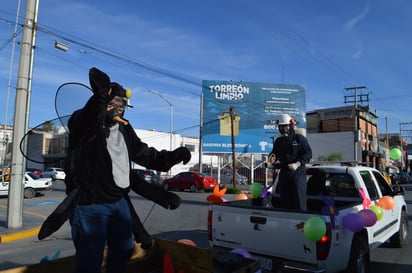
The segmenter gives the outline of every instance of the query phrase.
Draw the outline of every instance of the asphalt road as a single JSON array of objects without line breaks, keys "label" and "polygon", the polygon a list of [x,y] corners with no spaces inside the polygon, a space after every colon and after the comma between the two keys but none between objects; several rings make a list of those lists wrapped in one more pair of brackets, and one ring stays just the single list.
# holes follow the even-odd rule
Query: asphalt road
[{"label": "asphalt road", "polygon": [[[147,230],[154,236],[172,240],[189,239],[201,247],[209,247],[207,236],[207,220],[208,204],[206,200],[209,193],[174,192],[182,197],[182,205],[176,210],[166,210],[150,201],[133,194],[131,195],[133,203]],[[71,239],[69,226],[67,222],[61,229],[45,240],[40,241],[35,237],[0,244],[0,270],[36,263],[46,256],[52,257],[57,254],[61,257],[74,255],[74,248]],[[410,233],[408,246],[402,249],[392,248],[386,244],[371,253],[371,272],[378,273],[399,273],[412,272],[412,234]],[[53,210],[64,196],[64,185],[60,182],[56,182],[53,191],[46,192],[44,196],[24,200],[24,209],[46,216]],[[407,191],[405,197],[408,204],[410,225],[412,220],[412,186],[406,186]],[[7,204],[7,198],[0,198],[0,205]],[[233,200],[236,196],[225,195],[226,200]]]}]

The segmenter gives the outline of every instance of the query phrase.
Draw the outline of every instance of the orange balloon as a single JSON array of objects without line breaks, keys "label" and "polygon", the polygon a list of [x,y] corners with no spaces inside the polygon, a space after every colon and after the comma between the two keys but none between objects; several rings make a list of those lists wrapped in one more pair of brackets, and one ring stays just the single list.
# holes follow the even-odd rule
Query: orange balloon
[{"label": "orange balloon", "polygon": [[382,209],[387,210],[391,210],[394,206],[394,201],[392,197],[390,196],[383,196],[383,197],[379,199],[378,204]]},{"label": "orange balloon", "polygon": [[193,246],[197,246],[192,240],[186,239],[182,239],[178,240],[178,243],[180,243]]},{"label": "orange balloon", "polygon": [[245,193],[241,193],[236,196],[236,200],[244,200],[248,199],[248,197]]}]

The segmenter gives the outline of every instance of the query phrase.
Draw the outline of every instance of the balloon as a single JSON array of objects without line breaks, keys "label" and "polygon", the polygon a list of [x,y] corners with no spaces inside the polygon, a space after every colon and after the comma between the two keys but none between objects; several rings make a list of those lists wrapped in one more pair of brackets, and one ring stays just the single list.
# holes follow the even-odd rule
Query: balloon
[{"label": "balloon", "polygon": [[248,198],[247,194],[243,193],[241,193],[237,195],[235,199],[238,200],[244,200],[248,199]]},{"label": "balloon", "polygon": [[260,183],[254,182],[256,183],[252,183],[249,188],[251,194],[253,198],[257,198],[262,193],[263,189],[263,185]]},{"label": "balloon", "polygon": [[362,217],[357,213],[349,213],[343,217],[343,226],[347,228],[349,230],[353,232],[358,232],[360,231],[365,227],[365,223]]},{"label": "balloon", "polygon": [[180,243],[193,246],[197,246],[192,240],[186,239],[182,239],[178,240],[178,243]]},{"label": "balloon", "polygon": [[370,206],[369,209],[373,211],[376,215],[377,217],[377,221],[381,220],[383,216],[383,212],[382,208],[376,205],[372,205],[374,206]]},{"label": "balloon", "polygon": [[392,197],[390,196],[383,196],[378,202],[379,207],[380,207],[385,210],[391,210],[394,206],[394,201]]},{"label": "balloon", "polygon": [[397,148],[394,148],[390,150],[390,158],[394,160],[396,160],[400,159],[402,154],[401,150]]},{"label": "balloon", "polygon": [[243,249],[237,248],[235,249],[234,249],[230,252],[233,253],[239,254],[246,258],[253,258],[251,254],[245,250]]},{"label": "balloon", "polygon": [[377,217],[375,213],[371,210],[367,209],[363,209],[357,213],[362,217],[362,218],[364,222],[365,226],[365,227],[369,227],[374,225],[377,221]]},{"label": "balloon", "polygon": [[227,189],[227,188],[220,189],[219,185],[215,185],[213,192],[214,193],[210,195],[206,198],[208,202],[214,203],[227,202],[227,201],[223,196],[225,193]]},{"label": "balloon", "polygon": [[313,216],[306,221],[303,228],[304,234],[307,239],[313,241],[317,241],[321,239],[326,233],[326,225],[324,221],[321,217],[317,216]]}]

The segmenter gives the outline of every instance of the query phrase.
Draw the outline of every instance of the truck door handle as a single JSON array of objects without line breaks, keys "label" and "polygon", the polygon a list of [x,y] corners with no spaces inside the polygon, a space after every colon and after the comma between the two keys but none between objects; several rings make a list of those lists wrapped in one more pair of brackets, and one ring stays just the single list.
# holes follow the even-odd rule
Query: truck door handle
[{"label": "truck door handle", "polygon": [[250,222],[256,224],[266,224],[267,219],[264,217],[251,216],[250,218]]}]

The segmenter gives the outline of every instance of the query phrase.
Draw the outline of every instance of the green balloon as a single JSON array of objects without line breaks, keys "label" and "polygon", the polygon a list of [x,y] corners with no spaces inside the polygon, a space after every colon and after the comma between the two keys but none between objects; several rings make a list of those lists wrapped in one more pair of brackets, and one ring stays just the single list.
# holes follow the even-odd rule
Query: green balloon
[{"label": "green balloon", "polygon": [[390,158],[393,160],[397,160],[401,158],[402,154],[401,150],[397,148],[394,148],[390,150]]},{"label": "green balloon", "polygon": [[305,222],[303,230],[305,237],[309,240],[313,241],[317,241],[321,239],[326,233],[326,225],[324,221],[321,217],[317,216],[315,216],[310,218]]},{"label": "green balloon", "polygon": [[373,205],[368,208],[373,211],[376,215],[377,217],[377,221],[381,220],[383,216],[383,212],[384,213],[382,208],[376,205]]},{"label": "green balloon", "polygon": [[251,194],[253,198],[258,198],[261,193],[262,193],[263,189],[263,185],[260,183],[255,182],[251,184],[249,188]]}]

